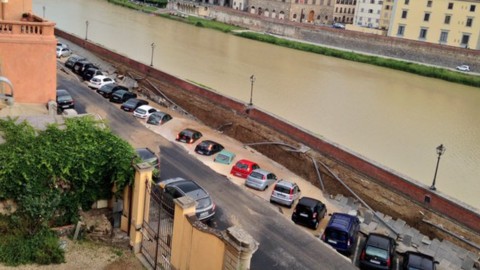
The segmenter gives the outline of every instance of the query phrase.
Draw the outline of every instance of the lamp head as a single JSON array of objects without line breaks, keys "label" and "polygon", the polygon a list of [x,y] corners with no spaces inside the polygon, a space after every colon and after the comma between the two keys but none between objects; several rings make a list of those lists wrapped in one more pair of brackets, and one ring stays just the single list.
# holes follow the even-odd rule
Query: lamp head
[{"label": "lamp head", "polygon": [[438,154],[440,156],[446,151],[446,147],[442,146],[444,145],[442,144],[440,145],[436,148],[437,155]]}]

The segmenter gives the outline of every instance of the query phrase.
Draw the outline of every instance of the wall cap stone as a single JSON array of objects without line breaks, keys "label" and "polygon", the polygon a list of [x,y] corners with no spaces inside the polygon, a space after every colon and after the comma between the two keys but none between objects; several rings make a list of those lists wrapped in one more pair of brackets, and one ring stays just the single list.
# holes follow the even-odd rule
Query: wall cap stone
[{"label": "wall cap stone", "polygon": [[244,230],[239,227],[234,226],[229,228],[228,228],[226,232],[226,236],[228,236],[228,240],[230,240],[237,245],[243,248],[247,248],[255,250],[258,248],[259,244],[253,237]]},{"label": "wall cap stone", "polygon": [[183,209],[189,208],[191,207],[195,207],[196,205],[196,201],[193,199],[187,196],[182,196],[182,197],[175,199],[174,200],[174,201],[177,205]]}]

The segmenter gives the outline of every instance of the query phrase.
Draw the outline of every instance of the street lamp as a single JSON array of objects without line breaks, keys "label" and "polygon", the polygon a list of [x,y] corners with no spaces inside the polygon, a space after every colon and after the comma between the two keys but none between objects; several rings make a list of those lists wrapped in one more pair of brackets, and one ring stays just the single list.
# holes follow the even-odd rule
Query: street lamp
[{"label": "street lamp", "polygon": [[87,20],[85,21],[86,27],[85,41],[86,40],[88,40],[88,31],[89,21]]},{"label": "street lamp", "polygon": [[155,43],[151,43],[151,49],[152,47],[151,54],[151,61],[150,66],[153,66],[153,57],[154,53]]},{"label": "street lamp", "polygon": [[252,106],[253,104],[252,100],[253,96],[253,87],[255,80],[256,79],[254,75],[251,75],[250,78],[251,84],[251,88],[250,99],[249,106]]},{"label": "street lamp", "polygon": [[44,6],[42,7],[43,11],[43,18],[45,18],[45,11],[46,7]]},{"label": "street lamp", "polygon": [[443,146],[443,143],[436,148],[436,152],[438,156],[435,172],[432,185],[431,185],[430,189],[432,190],[436,190],[435,184],[436,180],[436,177],[439,165],[440,158],[442,154],[446,151],[446,147]]}]

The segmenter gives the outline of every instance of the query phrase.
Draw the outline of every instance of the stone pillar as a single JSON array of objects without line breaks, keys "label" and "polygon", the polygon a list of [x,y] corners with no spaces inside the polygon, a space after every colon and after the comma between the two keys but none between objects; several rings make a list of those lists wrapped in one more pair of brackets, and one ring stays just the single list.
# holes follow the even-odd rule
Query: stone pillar
[{"label": "stone pillar", "polygon": [[174,200],[175,206],[173,229],[171,253],[171,258],[170,262],[173,269],[189,269],[189,264],[191,248],[192,227],[186,216],[195,215],[196,207],[196,201],[189,197],[185,196]]},{"label": "stone pillar", "polygon": [[146,204],[146,194],[147,184],[150,184],[152,181],[152,176],[153,166],[146,162],[138,164],[137,163],[134,167],[136,171],[135,176],[133,188],[132,201],[129,205],[132,207],[131,211],[130,232],[129,236],[130,240],[130,245],[133,249],[135,253],[140,252],[140,247],[142,239],[142,235],[141,231],[144,218],[144,213],[149,213],[148,208],[149,204]]},{"label": "stone pillar", "polygon": [[234,226],[227,229],[227,231],[223,233],[225,241],[225,249],[223,269],[226,270],[246,270],[250,269],[250,265],[252,256],[254,252],[258,249],[259,243],[253,239],[254,238],[242,229]]}]

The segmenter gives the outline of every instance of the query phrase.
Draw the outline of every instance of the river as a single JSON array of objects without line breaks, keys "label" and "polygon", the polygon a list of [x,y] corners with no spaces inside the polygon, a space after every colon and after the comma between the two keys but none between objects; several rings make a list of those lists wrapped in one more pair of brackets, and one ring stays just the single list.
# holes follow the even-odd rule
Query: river
[{"label": "river", "polygon": [[46,19],[55,21],[60,29],[88,39],[136,60],[149,64],[152,56],[151,42],[156,44],[153,53],[153,65],[160,70],[211,88],[220,93],[247,103],[250,98],[250,75],[255,74],[256,79],[253,86],[253,104],[329,140],[344,146],[415,181],[431,186],[437,160],[436,147],[442,143],[448,148],[441,158],[436,183],[437,191],[480,209],[480,89],[414,75],[407,73],[279,47],[177,22],[113,5],[104,0],[33,0],[34,13],[42,17],[44,9]]}]

